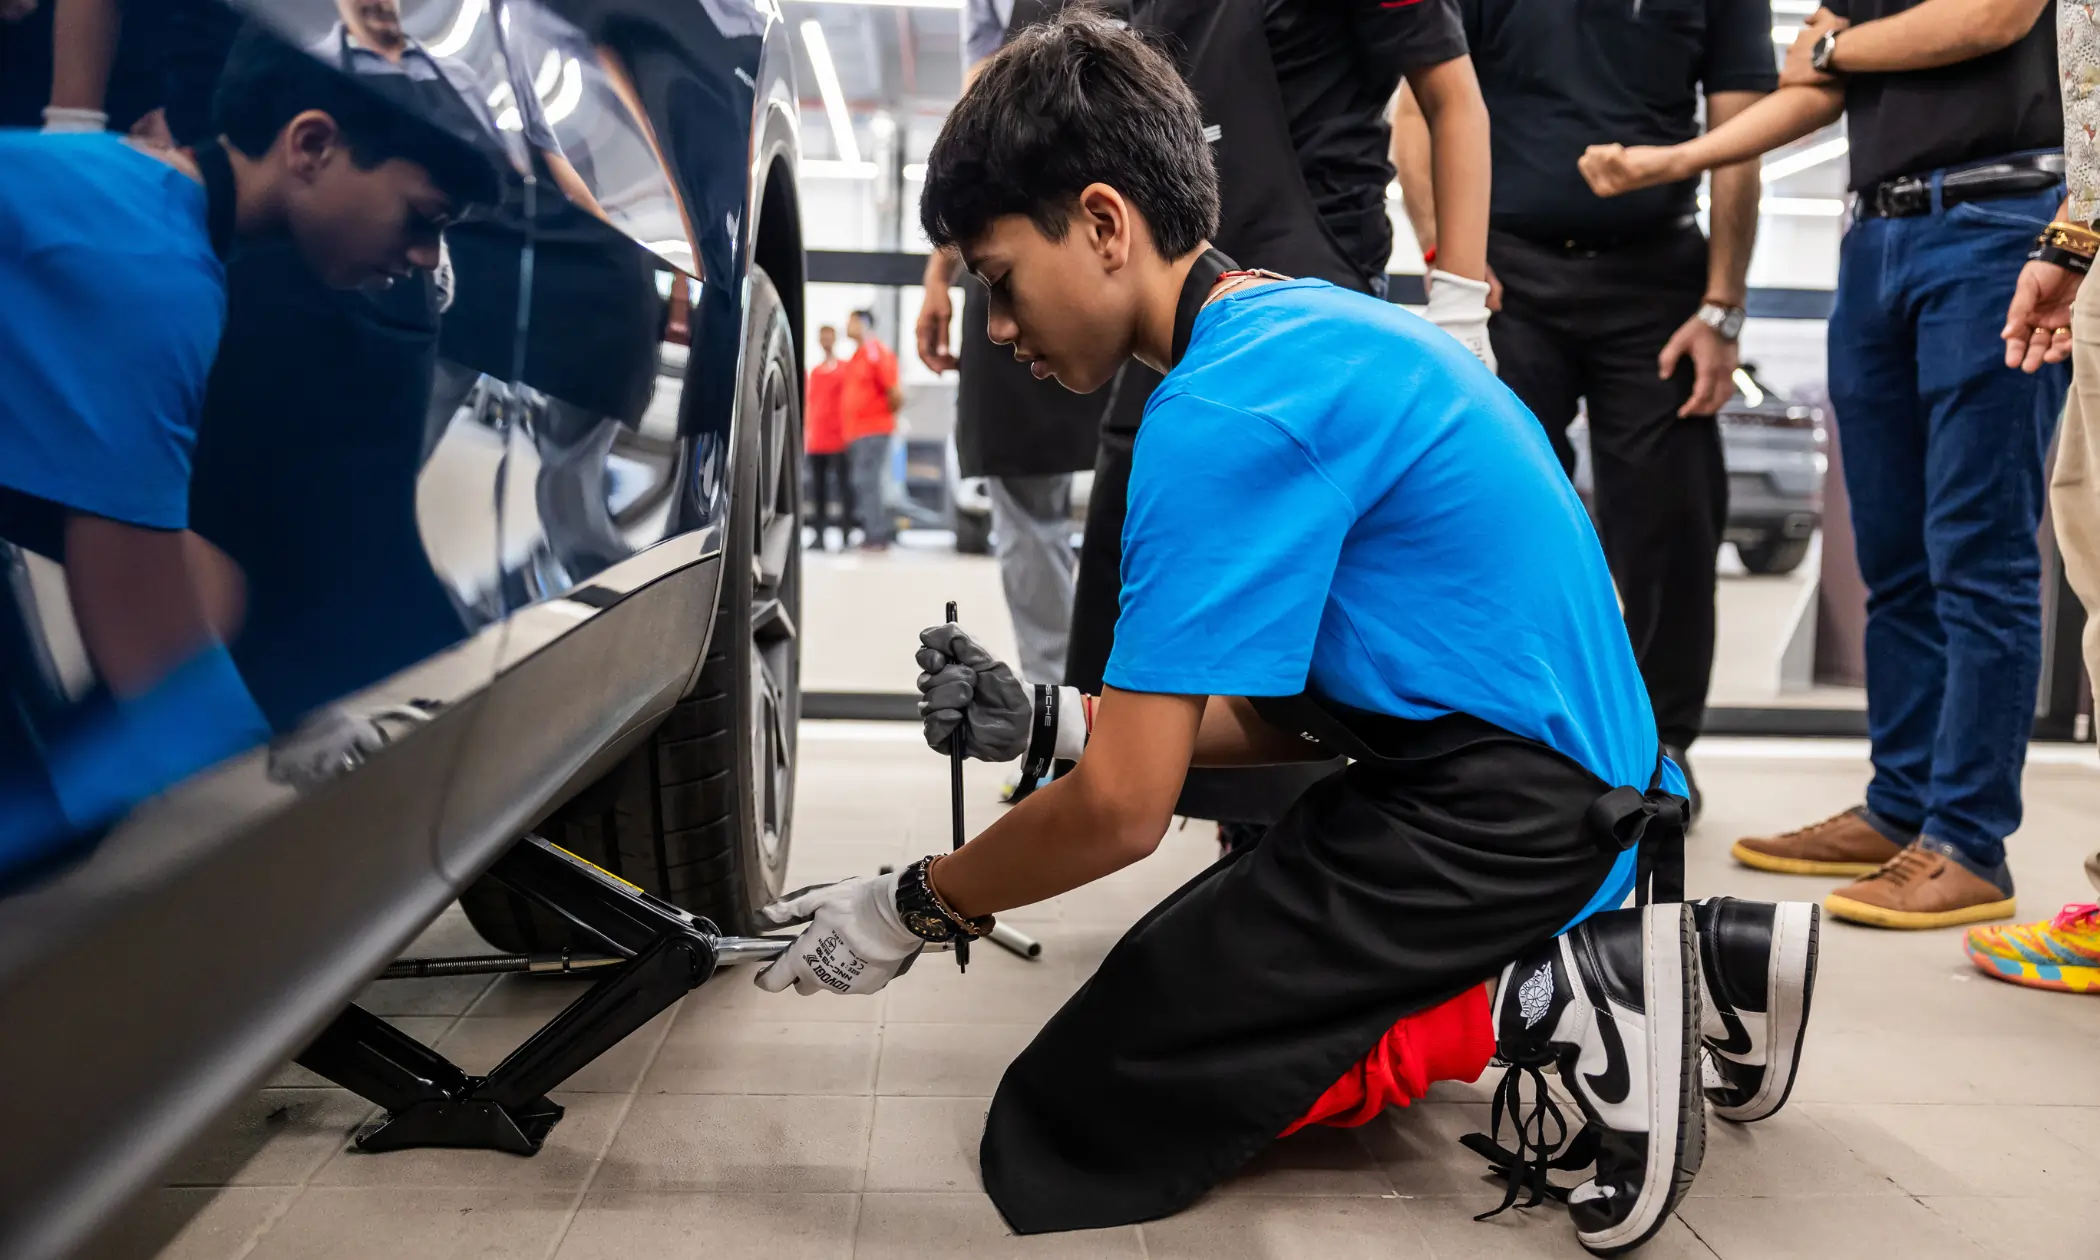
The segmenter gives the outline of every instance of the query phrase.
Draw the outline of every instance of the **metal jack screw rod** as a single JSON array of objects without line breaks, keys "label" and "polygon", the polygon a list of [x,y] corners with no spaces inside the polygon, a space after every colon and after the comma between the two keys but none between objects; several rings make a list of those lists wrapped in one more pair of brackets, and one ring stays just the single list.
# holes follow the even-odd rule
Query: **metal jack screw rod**
[{"label": "metal jack screw rod", "polygon": [[[964,789],[964,760],[966,743],[967,717],[966,711],[949,740],[951,805],[952,850],[959,850],[965,844]],[[969,955],[969,940],[957,940],[955,951],[960,971],[966,972]],[[948,601],[945,608],[946,620],[950,625],[958,621],[958,607],[955,601]]]}]

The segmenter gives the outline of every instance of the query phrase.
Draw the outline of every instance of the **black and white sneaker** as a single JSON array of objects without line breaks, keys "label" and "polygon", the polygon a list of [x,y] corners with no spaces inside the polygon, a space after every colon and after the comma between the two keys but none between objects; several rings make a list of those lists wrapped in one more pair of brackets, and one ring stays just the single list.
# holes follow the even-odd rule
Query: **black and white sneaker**
[{"label": "black and white sneaker", "polygon": [[1692,905],[1699,940],[1704,1014],[1703,1039],[1709,1057],[1705,1096],[1719,1117],[1744,1124],[1771,1116],[1785,1104],[1797,1073],[1814,986],[1818,954],[1820,906],[1809,902],[1763,903],[1719,897]]},{"label": "black and white sneaker", "polygon": [[[1503,1209],[1528,1187],[1531,1206],[1547,1196],[1565,1199],[1582,1245],[1597,1255],[1615,1255],[1637,1247],[1658,1231],[1693,1180],[1704,1154],[1705,1122],[1698,1072],[1701,1021],[1697,950],[1692,910],[1678,902],[1598,914],[1504,970],[1496,998],[1497,1052],[1510,1066],[1496,1094],[1490,1135],[1467,1139],[1468,1147],[1490,1155],[1510,1182]],[[1572,1143],[1540,1070],[1557,1064],[1559,1079],[1589,1122]],[[1547,1183],[1547,1169],[1586,1166],[1594,1158],[1593,1179],[1563,1192]],[[1505,1108],[1517,1124],[1515,1152],[1495,1144]],[[1534,1081],[1535,1098],[1528,1114],[1520,1110],[1524,1078]]]}]

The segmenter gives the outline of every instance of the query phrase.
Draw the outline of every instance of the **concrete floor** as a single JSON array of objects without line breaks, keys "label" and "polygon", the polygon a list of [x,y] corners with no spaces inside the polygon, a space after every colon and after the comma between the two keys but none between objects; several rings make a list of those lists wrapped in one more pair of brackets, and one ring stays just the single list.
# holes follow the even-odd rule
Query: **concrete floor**
[{"label": "concrete floor", "polygon": [[[1359,1131],[1313,1131],[1288,1140],[1183,1216],[1139,1227],[1028,1239],[1011,1238],[978,1188],[974,1159],[984,1106],[1004,1066],[1143,909],[1212,857],[1211,829],[1191,823],[1148,862],[1099,885],[1007,917],[1045,942],[1046,958],[1032,965],[983,947],[966,977],[938,957],[871,999],[768,995],[729,971],[575,1078],[557,1096],[569,1112],[537,1159],[444,1150],[360,1156],[346,1147],[369,1107],[291,1068],[222,1123],[123,1224],[108,1253],[204,1260],[535,1258],[1071,1257],[1362,1258],[1581,1256],[1559,1208],[1470,1221],[1500,1196],[1454,1139],[1485,1122],[1481,1088],[1451,1084]],[[1802,1076],[1787,1111],[1756,1127],[1712,1123],[1706,1165],[1681,1210],[1643,1257],[2066,1257],[2100,1255],[2100,1201],[2091,1193],[2100,1144],[2100,1002],[1997,984],[1968,968],[1956,933],[1896,934],[1829,925]],[[947,846],[945,770],[904,725],[806,725],[792,879],[800,882],[859,873]],[[1690,847],[1690,891],[1770,898],[1818,896],[1829,884],[1745,872],[1724,856],[1736,834],[1805,823],[1855,802],[1867,776],[1859,746],[1708,741],[1697,751],[1710,811]],[[574,995],[569,985],[511,978],[383,983],[369,1005],[478,1071]],[[2028,773],[2028,822],[2012,847],[2026,917],[2093,897],[2078,868],[2100,816],[2100,781],[2087,748],[2039,751]],[[419,944],[417,953],[474,952],[480,943],[449,914]],[[995,771],[971,778],[973,827],[990,821]]]}]

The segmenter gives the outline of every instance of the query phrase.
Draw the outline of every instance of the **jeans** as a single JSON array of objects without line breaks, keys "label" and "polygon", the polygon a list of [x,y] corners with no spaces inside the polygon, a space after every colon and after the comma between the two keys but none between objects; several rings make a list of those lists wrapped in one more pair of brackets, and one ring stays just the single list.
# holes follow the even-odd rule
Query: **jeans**
[{"label": "jeans", "polygon": [[863,546],[885,546],[890,544],[892,519],[885,503],[883,489],[891,447],[891,434],[879,434],[854,439],[847,446],[847,456],[850,467],[852,499],[863,533]]},{"label": "jeans", "polygon": [[1047,476],[991,477],[989,483],[996,549],[1005,597],[1014,623],[1018,648],[1017,669],[1023,681],[1056,685],[1064,680],[1077,562],[1070,543],[1071,474]]},{"label": "jeans", "polygon": [[1911,218],[1863,218],[1844,237],[1835,307],[1828,326],[1830,379],[1859,564],[1869,594],[1865,650],[1873,777],[1866,804],[1884,818],[1951,843],[1982,868],[1996,867],[2021,817],[2020,779],[2038,692],[2041,644],[2038,531],[2043,498],[2043,464],[2069,382],[2062,365],[2031,376],[2005,367],[1999,333],[2026,253],[2063,198],[2061,188],[1956,205]]}]

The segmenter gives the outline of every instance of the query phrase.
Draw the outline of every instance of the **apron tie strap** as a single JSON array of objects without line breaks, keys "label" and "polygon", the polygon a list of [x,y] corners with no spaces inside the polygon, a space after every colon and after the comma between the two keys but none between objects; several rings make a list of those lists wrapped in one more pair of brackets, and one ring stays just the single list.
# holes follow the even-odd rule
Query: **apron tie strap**
[{"label": "apron tie strap", "polygon": [[1662,787],[1662,762],[1659,754],[1656,770],[1646,793],[1629,786],[1616,787],[1598,798],[1587,810],[1583,825],[1600,848],[1614,853],[1637,847],[1636,904],[1684,900],[1684,846],[1688,801]]}]

